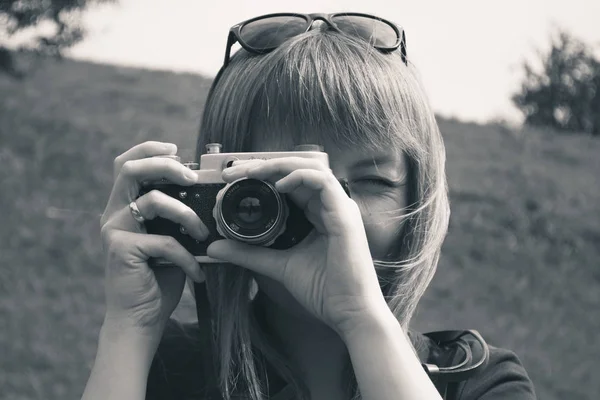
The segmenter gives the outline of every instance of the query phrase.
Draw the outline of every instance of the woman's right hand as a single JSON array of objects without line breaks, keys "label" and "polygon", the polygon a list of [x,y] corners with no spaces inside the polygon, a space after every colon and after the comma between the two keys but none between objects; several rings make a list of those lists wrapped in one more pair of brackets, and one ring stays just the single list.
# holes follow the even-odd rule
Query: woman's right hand
[{"label": "woman's right hand", "polygon": [[[187,229],[188,234],[198,240],[206,240],[208,230],[194,211],[179,201],[157,190],[150,191],[137,199],[142,182],[165,179],[174,184],[191,185],[196,182],[196,173],[175,160],[156,156],[176,155],[177,148],[174,144],[157,142],[146,142],[132,148],[114,160],[114,183],[108,203],[101,219],[101,234],[104,253],[106,257],[105,280],[106,301],[107,305],[104,325],[114,329],[130,329],[160,336],[167,321],[179,302],[183,291],[186,275],[196,281],[203,281],[203,275],[197,261],[183,246],[170,236],[154,235],[147,234],[142,224],[134,220],[129,207],[130,202],[135,201],[144,219],[152,219],[159,216],[174,221]],[[180,267],[159,267],[151,269],[147,263],[150,257],[160,257]]]}]

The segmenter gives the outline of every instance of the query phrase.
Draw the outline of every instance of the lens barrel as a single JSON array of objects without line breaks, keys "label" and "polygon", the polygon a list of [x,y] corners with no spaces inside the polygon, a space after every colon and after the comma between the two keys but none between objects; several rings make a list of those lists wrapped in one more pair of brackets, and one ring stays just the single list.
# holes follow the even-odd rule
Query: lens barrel
[{"label": "lens barrel", "polygon": [[270,182],[254,179],[242,178],[227,185],[218,193],[213,211],[213,216],[216,222],[217,230],[221,236],[255,245],[270,246],[285,229],[289,211],[286,203],[282,196]]}]

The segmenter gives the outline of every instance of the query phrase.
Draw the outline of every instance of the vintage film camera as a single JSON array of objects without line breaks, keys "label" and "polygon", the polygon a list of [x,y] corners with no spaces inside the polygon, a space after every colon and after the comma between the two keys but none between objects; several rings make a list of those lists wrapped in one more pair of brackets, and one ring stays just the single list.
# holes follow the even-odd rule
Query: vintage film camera
[{"label": "vintage film camera", "polygon": [[[148,233],[172,236],[192,254],[199,263],[216,263],[221,262],[206,256],[206,249],[214,241],[225,238],[238,240],[250,244],[279,249],[287,249],[302,241],[313,228],[303,212],[287,195],[279,193],[270,182],[256,179],[242,178],[228,184],[221,179],[222,171],[236,161],[290,157],[314,158],[329,167],[328,156],[319,145],[297,145],[294,151],[272,152],[221,153],[221,143],[211,143],[206,145],[207,152],[201,156],[200,163],[183,163],[187,167],[197,171],[198,183],[191,186],[182,186],[162,181],[142,185],[140,196],[152,190],[158,190],[184,203],[197,213],[210,232],[206,241],[199,241],[188,235],[183,227],[176,223],[160,217],[145,221],[145,226]],[[163,260],[155,259],[152,266],[171,265]],[[171,156],[179,161],[179,157]]]}]

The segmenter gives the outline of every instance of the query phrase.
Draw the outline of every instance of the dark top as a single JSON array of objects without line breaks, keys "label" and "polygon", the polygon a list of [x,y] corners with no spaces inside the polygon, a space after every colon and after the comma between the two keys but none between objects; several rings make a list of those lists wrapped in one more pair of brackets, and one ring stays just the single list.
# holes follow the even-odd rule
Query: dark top
[{"label": "dark top", "polygon": [[[203,361],[202,349],[194,339],[198,333],[198,326],[194,324],[181,324],[172,320],[168,324],[150,369],[147,385],[146,400],[204,400],[203,389]],[[536,400],[533,385],[517,356],[511,351],[489,346],[489,361],[481,370],[468,379],[450,386],[445,400],[498,400],[502,399],[523,400]],[[416,348],[421,362],[446,367],[460,363],[464,358],[464,354],[454,346],[450,348],[441,346],[423,334],[417,334],[421,345]],[[293,394],[290,386],[267,365],[267,373],[270,384],[271,400],[293,400]],[[466,339],[473,352],[473,363],[478,361],[481,348],[475,339]]]}]

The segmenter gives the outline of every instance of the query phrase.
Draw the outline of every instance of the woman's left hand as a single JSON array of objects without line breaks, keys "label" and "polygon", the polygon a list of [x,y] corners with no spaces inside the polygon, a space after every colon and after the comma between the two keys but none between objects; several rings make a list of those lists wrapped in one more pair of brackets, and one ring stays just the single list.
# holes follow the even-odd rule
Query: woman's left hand
[{"label": "woman's left hand", "polygon": [[223,179],[228,183],[243,177],[272,181],[279,193],[287,193],[298,206],[303,209],[307,218],[316,227],[301,243],[287,250],[279,250],[245,244],[238,241],[226,239],[214,242],[207,248],[207,255],[251,270],[281,282],[302,306],[340,334],[345,333],[367,315],[385,304],[373,263],[359,207],[346,193],[330,169],[317,160],[297,157],[289,157],[266,160],[257,160],[236,165],[223,171]]}]

